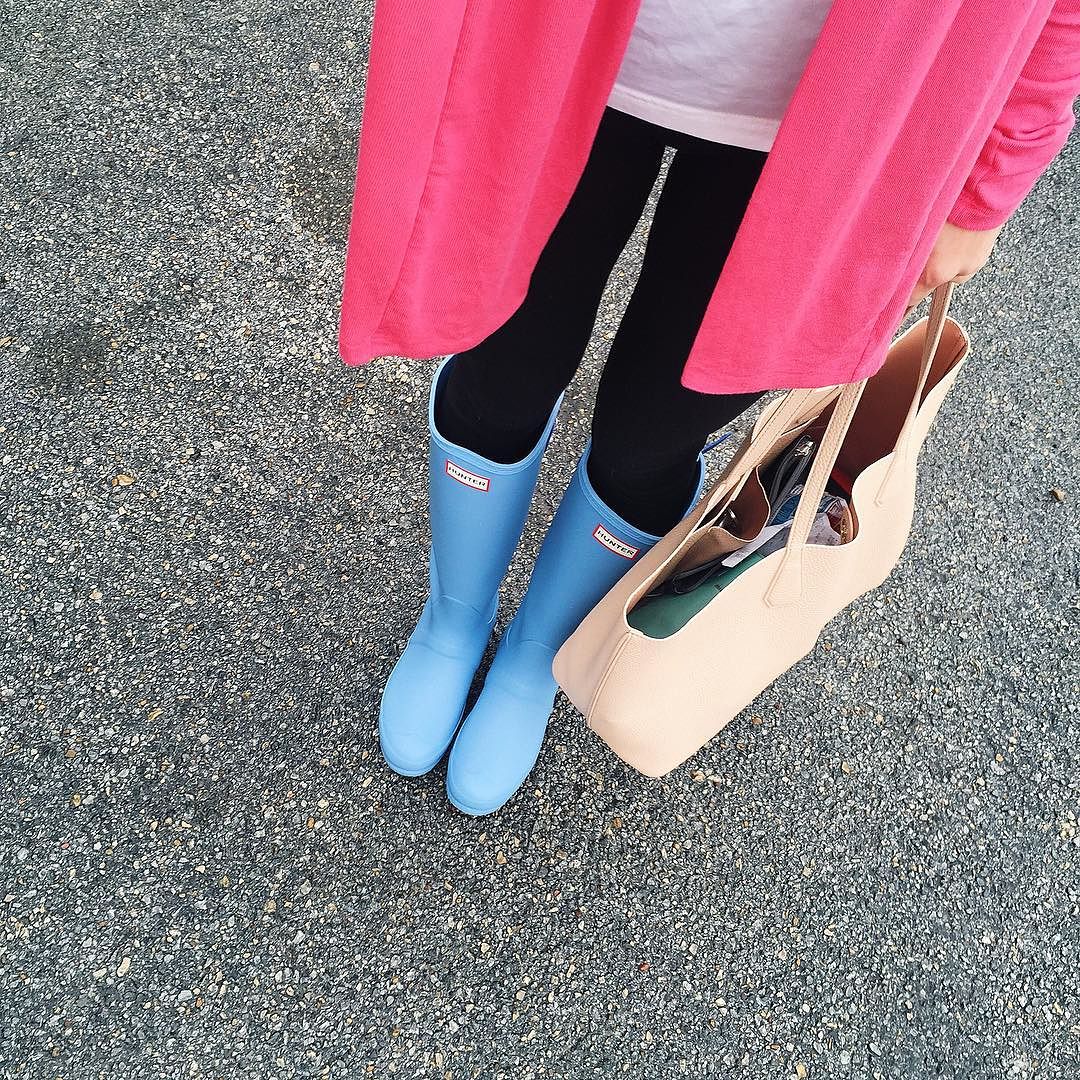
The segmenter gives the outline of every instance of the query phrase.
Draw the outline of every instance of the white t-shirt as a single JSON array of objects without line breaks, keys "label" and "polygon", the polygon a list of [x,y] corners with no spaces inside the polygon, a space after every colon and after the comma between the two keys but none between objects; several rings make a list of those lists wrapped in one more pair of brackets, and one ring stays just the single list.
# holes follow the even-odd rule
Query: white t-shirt
[{"label": "white t-shirt", "polygon": [[759,150],[770,150],[784,113],[827,16],[832,0],[643,0],[609,103],[612,107],[659,125],[706,139]]}]

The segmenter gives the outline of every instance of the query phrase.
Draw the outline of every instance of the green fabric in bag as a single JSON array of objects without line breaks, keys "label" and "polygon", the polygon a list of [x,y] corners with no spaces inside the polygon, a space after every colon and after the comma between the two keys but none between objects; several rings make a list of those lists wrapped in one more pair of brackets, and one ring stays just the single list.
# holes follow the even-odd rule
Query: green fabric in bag
[{"label": "green fabric in bag", "polygon": [[741,574],[761,560],[764,556],[754,552],[735,566],[727,569],[706,581],[691,591],[680,594],[666,594],[644,599],[628,613],[627,620],[629,625],[651,638],[663,639],[671,636],[688,623],[692,617],[705,608],[714,597]]}]

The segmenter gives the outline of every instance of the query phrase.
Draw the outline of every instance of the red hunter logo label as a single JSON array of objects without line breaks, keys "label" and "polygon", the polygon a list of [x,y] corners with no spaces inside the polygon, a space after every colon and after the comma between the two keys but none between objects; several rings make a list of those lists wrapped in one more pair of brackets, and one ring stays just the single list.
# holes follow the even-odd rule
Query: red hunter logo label
[{"label": "red hunter logo label", "polygon": [[490,478],[473,473],[459,466],[447,458],[445,468],[447,475],[473,490],[484,492],[488,492],[490,488]]},{"label": "red hunter logo label", "polygon": [[639,548],[624,543],[605,529],[602,524],[598,524],[593,533],[594,538],[614,553],[628,560],[632,560],[639,554]]}]

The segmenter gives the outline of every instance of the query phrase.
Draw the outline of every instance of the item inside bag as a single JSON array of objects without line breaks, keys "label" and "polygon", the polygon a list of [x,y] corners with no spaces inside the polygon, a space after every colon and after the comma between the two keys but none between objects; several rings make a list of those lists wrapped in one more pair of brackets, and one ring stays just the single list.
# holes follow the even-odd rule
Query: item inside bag
[{"label": "item inside bag", "polygon": [[[751,567],[786,544],[792,523],[817,447],[816,439],[805,434],[774,461],[760,478],[769,500],[770,513],[765,525],[756,536],[735,550],[725,553],[684,571],[678,572],[661,582],[628,613],[628,623],[653,639],[669,637],[682,627],[720,592]],[[808,543],[832,546],[845,542],[849,519],[848,502],[842,477],[833,476],[821,500],[808,537]]]}]

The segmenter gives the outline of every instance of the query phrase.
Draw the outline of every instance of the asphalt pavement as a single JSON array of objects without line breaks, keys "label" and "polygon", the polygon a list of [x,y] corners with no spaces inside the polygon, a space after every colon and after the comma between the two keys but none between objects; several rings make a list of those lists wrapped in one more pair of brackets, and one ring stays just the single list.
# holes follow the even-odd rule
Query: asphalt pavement
[{"label": "asphalt pavement", "polygon": [[[379,691],[420,609],[425,589],[424,410],[430,363],[389,358],[359,370],[339,364],[334,335],[372,3],[165,4],[159,0],[31,0],[0,12],[0,1077],[19,1078],[587,1078],[1057,1078],[1080,1074],[1080,717],[1078,710],[1080,435],[1080,137],[1074,140],[1004,233],[991,265],[957,300],[976,349],[925,450],[913,540],[892,579],[830,625],[818,648],[693,760],[658,782],[617,762],[561,697],[542,759],[524,790],[497,816],[475,821],[448,807],[441,774],[402,781],[381,763],[375,729]],[[644,221],[613,277],[581,375],[572,388],[504,594],[508,613],[522,594],[530,562],[582,444],[598,371],[642,254]]]}]

